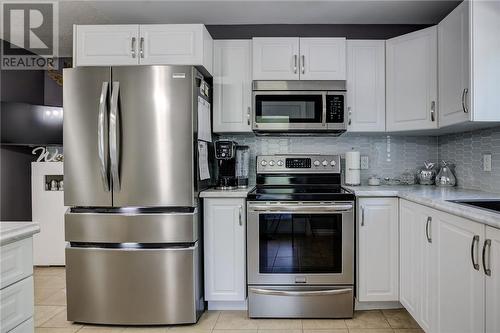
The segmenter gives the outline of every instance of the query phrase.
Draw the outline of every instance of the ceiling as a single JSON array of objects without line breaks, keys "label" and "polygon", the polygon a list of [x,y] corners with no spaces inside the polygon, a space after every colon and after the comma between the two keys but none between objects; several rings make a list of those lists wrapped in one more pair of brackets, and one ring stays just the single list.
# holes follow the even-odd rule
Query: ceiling
[{"label": "ceiling", "polygon": [[160,0],[152,1],[84,1],[59,0],[59,13],[60,55],[71,55],[72,41],[72,24],[133,24],[172,23],[203,23],[207,25],[278,24],[435,24],[454,8],[460,1],[448,0],[444,1],[428,0],[366,0],[362,1],[354,0],[325,0],[321,1],[311,0],[281,0],[268,1],[260,0],[248,1],[228,0],[222,1],[202,0],[194,1],[188,0],[180,1]]}]

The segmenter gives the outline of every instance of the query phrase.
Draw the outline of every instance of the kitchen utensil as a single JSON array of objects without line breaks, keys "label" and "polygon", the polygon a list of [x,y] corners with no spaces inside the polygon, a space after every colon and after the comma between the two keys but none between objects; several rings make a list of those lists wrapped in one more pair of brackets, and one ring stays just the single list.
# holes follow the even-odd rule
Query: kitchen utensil
[{"label": "kitchen utensil", "polygon": [[451,187],[456,185],[456,178],[452,169],[453,165],[449,162],[445,161],[442,161],[441,168],[436,177],[436,186],[447,186]]},{"label": "kitchen utensil", "polygon": [[435,163],[429,162],[430,161],[425,161],[424,163],[424,167],[420,169],[417,175],[418,180],[420,184],[425,185],[433,185],[436,177]]}]

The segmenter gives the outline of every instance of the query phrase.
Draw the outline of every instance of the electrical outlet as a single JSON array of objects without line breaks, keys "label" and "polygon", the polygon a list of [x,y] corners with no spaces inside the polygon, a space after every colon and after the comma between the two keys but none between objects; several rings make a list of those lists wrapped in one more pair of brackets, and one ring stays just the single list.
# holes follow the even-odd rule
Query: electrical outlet
[{"label": "electrical outlet", "polygon": [[362,170],[366,170],[369,169],[369,157],[367,156],[361,156],[361,168]]},{"label": "electrical outlet", "polygon": [[484,154],[483,157],[483,170],[487,172],[491,172],[492,170],[492,155],[490,154]]}]

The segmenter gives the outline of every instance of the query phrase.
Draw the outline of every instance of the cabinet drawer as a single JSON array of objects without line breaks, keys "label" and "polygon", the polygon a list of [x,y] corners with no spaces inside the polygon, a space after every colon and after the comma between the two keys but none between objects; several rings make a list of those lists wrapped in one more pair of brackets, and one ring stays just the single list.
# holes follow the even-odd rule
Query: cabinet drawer
[{"label": "cabinet drawer", "polygon": [[1,328],[0,332],[4,333],[9,331],[33,316],[34,308],[34,295],[33,278],[31,276],[0,291],[0,308]]},{"label": "cabinet drawer", "polygon": [[34,331],[34,321],[32,316],[31,318],[30,318],[13,329],[8,333],[33,333]]},{"label": "cabinet drawer", "polygon": [[33,251],[32,246],[32,238],[28,238],[12,243],[0,247],[0,290],[24,278],[33,274],[32,259],[32,255]]}]

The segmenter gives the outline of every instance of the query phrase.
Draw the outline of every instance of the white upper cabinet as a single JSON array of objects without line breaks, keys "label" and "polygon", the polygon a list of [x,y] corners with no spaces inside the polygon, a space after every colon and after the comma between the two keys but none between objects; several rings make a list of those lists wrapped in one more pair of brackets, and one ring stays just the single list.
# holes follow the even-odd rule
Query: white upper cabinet
[{"label": "white upper cabinet", "polygon": [[439,36],[439,61],[440,127],[473,122],[500,122],[500,95],[497,90],[500,85],[500,1],[463,1],[460,5],[438,24]]},{"label": "white upper cabinet", "polygon": [[438,52],[439,56],[438,60],[439,80],[439,122],[441,127],[463,122],[471,119],[470,104],[470,87],[469,74],[470,68],[469,39],[469,7],[466,0],[444,19],[438,24]]},{"label": "white upper cabinet", "polygon": [[167,65],[191,65],[202,66],[210,73],[212,69],[213,40],[203,24],[161,24],[157,25],[74,25],[74,66],[101,66],[162,64]]},{"label": "white upper cabinet", "polygon": [[483,269],[485,273],[486,293],[486,332],[500,332],[500,250],[500,229],[493,228],[487,226],[486,229],[485,241],[483,244],[484,251],[483,264]]},{"label": "white upper cabinet", "polygon": [[139,42],[140,58],[141,64],[166,64],[189,65],[203,65],[210,73],[212,70],[212,64],[213,42],[211,37],[204,25],[198,24],[160,24],[156,25],[140,25],[140,37]]},{"label": "white upper cabinet", "polygon": [[398,202],[398,198],[360,198],[358,205],[358,261],[358,288],[357,297],[358,301],[399,301],[399,265]]},{"label": "white upper cabinet", "polygon": [[300,80],[346,80],[346,38],[300,38]]},{"label": "white upper cabinet", "polygon": [[253,38],[253,80],[345,80],[346,76],[346,38],[265,38]]},{"label": "white upper cabinet", "polygon": [[385,82],[385,41],[381,40],[347,40],[347,89],[348,131],[355,132],[385,132]]},{"label": "white upper cabinet", "polygon": [[73,25],[73,52],[74,66],[90,66],[131,65],[135,65],[139,63],[138,47],[139,39],[139,25]]},{"label": "white upper cabinet", "polygon": [[233,132],[231,133],[244,132],[252,132],[251,123],[252,87],[252,73],[251,68],[252,44],[252,40],[218,40],[214,42],[214,59],[213,72],[214,76],[213,103],[213,131],[216,133]]},{"label": "white upper cabinet", "polygon": [[415,130],[436,129],[438,125],[437,94],[437,29],[435,26],[387,40],[386,45],[386,66],[387,94],[386,125],[387,131],[396,131]]},{"label": "white upper cabinet", "polygon": [[253,38],[253,80],[299,80],[299,38]]}]

